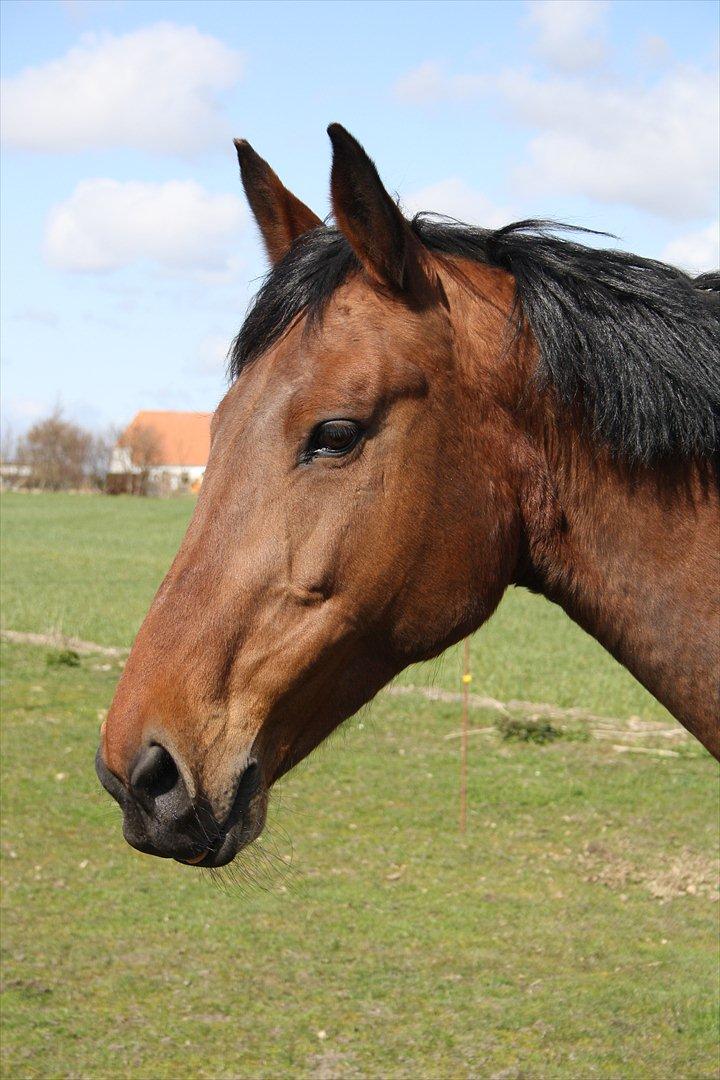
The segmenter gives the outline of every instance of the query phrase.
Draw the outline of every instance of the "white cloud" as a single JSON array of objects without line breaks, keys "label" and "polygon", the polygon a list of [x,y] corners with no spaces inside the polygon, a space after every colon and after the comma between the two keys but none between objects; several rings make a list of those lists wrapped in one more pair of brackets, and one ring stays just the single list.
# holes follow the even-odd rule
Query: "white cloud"
[{"label": "white cloud", "polygon": [[412,214],[421,211],[433,211],[469,223],[491,228],[496,228],[512,220],[512,211],[498,207],[481,192],[471,187],[464,181],[458,178],[451,177],[426,187],[403,199],[403,207],[407,214]]},{"label": "white cloud", "polygon": [[443,65],[436,61],[426,61],[397,80],[393,88],[393,93],[399,100],[413,104],[433,104],[443,101],[459,101],[471,99],[478,96],[491,84],[485,76],[469,74],[469,75],[448,73]]},{"label": "white cloud", "polygon": [[716,220],[704,228],[680,236],[665,247],[661,255],[662,260],[696,275],[711,270],[717,270],[720,266],[720,221]]},{"label": "white cloud", "polygon": [[226,134],[220,113],[219,95],[239,81],[243,68],[242,56],[217,39],[188,26],[160,23],[121,36],[88,34],[61,58],[2,80],[2,134],[8,144],[24,149],[52,152],[75,151],[90,148],[123,146],[163,153],[192,154],[221,141]]},{"label": "white cloud", "polygon": [[706,217],[715,207],[718,178],[720,110],[718,76],[693,67],[675,67],[651,84],[611,82],[590,77],[556,75],[543,79],[524,71],[507,70],[495,77],[455,76],[434,62],[421,66],[396,84],[395,93],[408,102],[422,104],[494,95],[509,116],[530,131],[526,163],[515,170],[515,179],[523,193],[582,195],[600,202],[625,204],[672,219],[687,220]]},{"label": "white cloud", "polygon": [[[535,32],[534,51],[551,66],[563,71],[577,71],[598,65],[605,58],[606,48],[603,21],[610,4],[605,0],[532,0],[527,4],[528,12],[525,22]],[[427,60],[397,80],[392,90],[399,100],[413,104],[434,104],[445,101],[467,101],[478,97],[493,87],[493,78],[483,74],[450,72],[445,65],[436,60]]]},{"label": "white cloud", "polygon": [[94,272],[114,270],[146,259],[170,270],[193,269],[205,272],[228,272],[232,267],[240,229],[245,217],[244,203],[234,194],[211,194],[193,181],[171,181],[163,183],[124,182],[108,179],[89,179],[79,183],[69,198],[52,210],[47,221],[44,244],[45,257],[50,264],[64,270]]},{"label": "white cloud", "polygon": [[610,6],[605,0],[536,0],[527,4],[526,24],[534,31],[533,51],[554,69],[543,77],[530,70],[505,70],[495,75],[454,72],[436,60],[429,60],[399,79],[392,90],[397,98],[420,106],[493,97],[510,117],[529,131],[525,163],[515,171],[515,179],[523,194],[581,195],[600,202],[629,205],[674,220],[706,219],[715,210],[719,160],[720,89],[716,72],[673,62],[665,39],[646,37],[640,42],[648,60],[659,67],[654,79],[626,76],[592,71],[606,58],[605,19]]},{"label": "white cloud", "polygon": [[529,143],[529,162],[517,172],[525,190],[584,195],[602,202],[629,204],[670,218],[687,219],[706,216],[715,206],[718,166],[718,77],[692,68],[676,69],[651,86],[608,84],[558,77],[543,81],[519,72],[505,72],[498,81],[498,92],[515,117],[538,132]]},{"label": "white cloud", "polygon": [[527,24],[535,33],[534,51],[546,62],[554,68],[565,71],[577,71],[596,66],[604,61],[606,54],[606,45],[603,23],[610,4],[601,0],[534,0],[528,4]]}]

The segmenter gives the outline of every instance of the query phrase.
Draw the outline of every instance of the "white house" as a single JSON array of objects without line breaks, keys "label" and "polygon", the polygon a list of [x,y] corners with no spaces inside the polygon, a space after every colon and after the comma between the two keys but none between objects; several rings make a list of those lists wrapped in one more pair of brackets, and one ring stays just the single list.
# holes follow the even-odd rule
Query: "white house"
[{"label": "white house", "polygon": [[[113,451],[109,473],[109,485],[119,490],[117,483],[113,484],[113,477],[116,481],[123,477],[145,474],[151,486],[173,491],[185,486],[198,491],[203,477],[209,453],[211,413],[163,411],[140,411],[121,435]],[[151,449],[143,460],[143,450]]]}]

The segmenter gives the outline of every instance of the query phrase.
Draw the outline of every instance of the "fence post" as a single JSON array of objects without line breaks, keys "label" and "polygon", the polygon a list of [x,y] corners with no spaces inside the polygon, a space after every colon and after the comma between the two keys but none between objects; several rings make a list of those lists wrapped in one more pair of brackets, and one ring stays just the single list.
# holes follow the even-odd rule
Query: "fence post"
[{"label": "fence post", "polygon": [[460,779],[460,807],[459,822],[460,832],[464,834],[467,828],[467,772],[468,738],[469,689],[472,678],[470,671],[470,645],[469,638],[465,638],[463,645],[463,669],[462,682],[463,686],[462,703],[461,744]]}]

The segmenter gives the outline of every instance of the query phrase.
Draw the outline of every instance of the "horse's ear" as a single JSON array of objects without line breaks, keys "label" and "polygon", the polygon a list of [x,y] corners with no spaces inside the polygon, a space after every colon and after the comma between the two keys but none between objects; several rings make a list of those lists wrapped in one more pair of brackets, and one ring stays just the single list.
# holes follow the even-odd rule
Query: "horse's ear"
[{"label": "horse's ear", "polygon": [[375,166],[361,145],[340,125],[334,122],[328,129],[333,149],[331,180],[331,196],[336,222],[368,274],[380,284],[405,292],[416,292],[424,282],[420,244],[396,203],[383,186]]},{"label": "horse's ear", "polygon": [[242,181],[248,200],[272,264],[277,263],[289,250],[295,240],[310,230],[323,225],[319,217],[285,187],[267,162],[257,154],[247,140],[234,140],[239,162]]}]

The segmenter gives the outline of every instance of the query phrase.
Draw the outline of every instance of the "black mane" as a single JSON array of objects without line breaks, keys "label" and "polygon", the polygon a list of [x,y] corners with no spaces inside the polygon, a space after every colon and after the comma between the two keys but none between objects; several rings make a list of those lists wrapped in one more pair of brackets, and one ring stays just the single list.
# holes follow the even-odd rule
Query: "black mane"
[{"label": "black mane", "polygon": [[[711,456],[717,452],[720,432],[720,355],[719,312],[720,272],[694,278],[670,266],[619,251],[590,248],[557,235],[557,231],[584,231],[548,222],[524,221],[489,231],[428,215],[417,215],[410,225],[428,250],[508,270],[515,279],[518,310],[533,333],[540,349],[540,377],[554,388],[562,403],[581,406],[590,423],[593,436],[628,463]],[[360,266],[346,239],[334,229],[318,228],[300,239],[264,281],[230,350],[230,375],[233,379],[282,335],[303,314],[316,325],[334,291]]]}]

